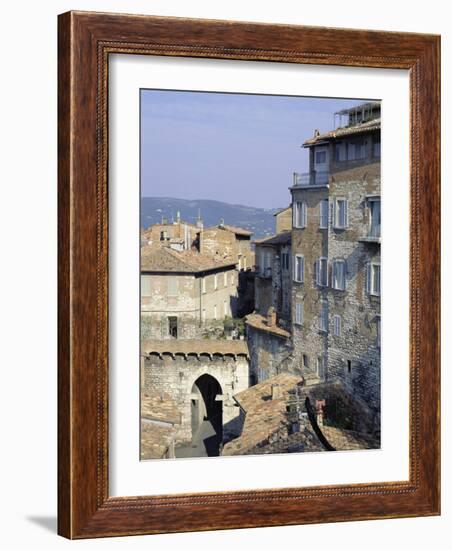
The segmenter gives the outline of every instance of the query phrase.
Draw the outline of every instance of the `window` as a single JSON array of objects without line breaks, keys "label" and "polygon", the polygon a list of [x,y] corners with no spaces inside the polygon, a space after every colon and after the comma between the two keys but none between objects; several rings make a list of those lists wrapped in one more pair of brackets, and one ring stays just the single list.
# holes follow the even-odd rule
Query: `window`
[{"label": "window", "polygon": [[381,144],[379,141],[373,143],[373,156],[377,158],[380,158],[381,154]]},{"label": "window", "polygon": [[315,263],[315,281],[318,286],[328,286],[328,262],[327,258],[319,258]]},{"label": "window", "polygon": [[339,290],[345,290],[346,286],[346,264],[344,260],[334,260],[332,267],[332,279],[333,277],[332,285],[334,289]]},{"label": "window", "polygon": [[168,333],[171,338],[173,338],[177,339],[178,335],[178,322],[177,317],[168,317]]},{"label": "window", "polygon": [[380,238],[381,216],[381,206],[380,199],[369,199],[369,218],[370,216],[369,236]]},{"label": "window", "polygon": [[307,207],[305,202],[299,201],[294,202],[293,217],[293,226],[296,228],[305,228],[307,223]]},{"label": "window", "polygon": [[326,301],[322,301],[321,304],[321,310],[319,318],[319,330],[323,332],[328,332],[328,304]]},{"label": "window", "polygon": [[203,294],[206,293],[206,277],[203,277],[201,280],[201,291]]},{"label": "window", "polygon": [[227,285],[227,274],[228,273],[224,272],[223,277],[224,286],[226,287]]},{"label": "window", "polygon": [[216,273],[214,276],[214,289],[217,290],[218,286],[218,277]]},{"label": "window", "polygon": [[141,296],[150,296],[151,294],[151,276],[147,275],[142,275],[141,278]]},{"label": "window", "polygon": [[303,366],[304,369],[309,369],[309,359],[308,355],[304,354],[303,354],[302,358]]},{"label": "window", "polygon": [[380,296],[381,292],[380,283],[380,274],[381,268],[380,264],[373,263],[369,263],[367,266],[366,283],[367,293],[376,296]]},{"label": "window", "polygon": [[264,250],[260,253],[260,270],[261,274],[265,277],[267,277],[271,276],[271,270],[272,256],[271,252]]},{"label": "window", "polygon": [[346,199],[336,199],[335,203],[334,214],[334,227],[341,229],[346,228],[348,224],[348,204]]},{"label": "window", "polygon": [[317,374],[319,377],[323,377],[324,375],[324,356],[318,356],[317,361]]},{"label": "window", "polygon": [[351,373],[352,368],[352,364],[351,360],[347,360],[347,370],[350,375]]},{"label": "window", "polygon": [[169,277],[167,283],[167,290],[168,296],[177,296],[178,294],[178,280],[174,277]]},{"label": "window", "polygon": [[348,146],[348,160],[358,160],[366,158],[366,142],[360,142],[358,143],[349,143]]},{"label": "window", "polygon": [[346,149],[346,144],[344,143],[339,143],[336,145],[335,152],[335,159],[338,163],[339,162],[347,160]]},{"label": "window", "polygon": [[380,316],[377,316],[376,321],[377,342],[377,345],[380,349],[381,345],[381,320]]},{"label": "window", "polygon": [[328,227],[328,212],[329,202],[326,198],[326,200],[321,200],[319,204],[320,214],[319,227],[323,229],[329,228]]},{"label": "window", "polygon": [[334,336],[341,336],[342,322],[342,320],[340,315],[334,315],[333,320],[333,332]]},{"label": "window", "polygon": [[322,164],[326,163],[326,151],[324,150],[322,151],[316,151],[315,156],[315,164]]},{"label": "window", "polygon": [[297,254],[294,258],[294,269],[293,280],[297,282],[303,283],[304,281],[304,257],[301,255]]},{"label": "window", "polygon": [[295,324],[300,325],[304,324],[303,323],[303,303],[301,302],[297,302],[295,306]]},{"label": "window", "polygon": [[287,270],[289,269],[289,253],[285,252],[281,253],[281,263],[282,269]]}]

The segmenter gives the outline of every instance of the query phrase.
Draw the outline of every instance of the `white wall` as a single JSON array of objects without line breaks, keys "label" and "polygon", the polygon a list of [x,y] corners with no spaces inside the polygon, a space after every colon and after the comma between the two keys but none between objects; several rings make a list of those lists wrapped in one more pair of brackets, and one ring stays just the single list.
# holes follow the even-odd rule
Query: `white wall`
[{"label": "white wall", "polygon": [[[2,378],[0,401],[2,423],[0,483],[2,530],[2,545],[6,548],[32,546],[52,549],[74,544],[55,536],[56,492],[56,98],[56,13],[77,9],[315,25],[438,33],[442,33],[443,107],[443,152],[451,148],[451,107],[446,101],[452,73],[451,26],[446,1],[397,3],[392,0],[381,0],[370,8],[357,1],[292,2],[287,0],[277,2],[230,0],[224,2],[171,0],[141,1],[133,0],[49,1],[44,3],[8,2],[3,4],[1,20],[2,59],[0,137],[1,141],[0,216],[2,242],[0,299]],[[402,543],[416,550],[434,544],[441,548],[451,528],[451,444],[443,437],[443,517],[234,531],[91,541],[82,543],[84,548],[120,547],[135,548],[166,548],[168,544],[188,547],[245,548],[251,545],[266,548],[292,544],[306,546],[329,545],[348,549],[393,547]],[[452,267],[450,247],[445,248],[452,229],[452,215],[446,216],[452,197],[450,186],[444,186],[443,270]],[[445,367],[443,374],[443,425],[450,435],[450,402],[445,402],[452,389],[450,368]],[[443,356],[448,367],[451,360],[450,315],[443,306]],[[451,163],[444,153],[443,182],[451,181]],[[450,302],[450,290],[444,288],[444,301]]]}]

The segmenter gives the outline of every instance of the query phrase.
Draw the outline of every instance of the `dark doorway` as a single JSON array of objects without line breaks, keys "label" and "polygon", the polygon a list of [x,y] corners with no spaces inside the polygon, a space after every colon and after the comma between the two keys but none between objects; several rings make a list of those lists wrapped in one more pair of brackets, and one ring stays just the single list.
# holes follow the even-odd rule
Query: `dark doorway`
[{"label": "dark doorway", "polygon": [[168,329],[170,337],[173,338],[177,339],[178,337],[178,321],[177,317],[168,317]]},{"label": "dark doorway", "polygon": [[208,374],[204,374],[195,381],[192,390],[192,402],[191,406],[192,414],[192,429],[193,443],[203,443],[207,456],[219,456],[219,448],[222,441],[223,424],[222,415],[222,402],[221,397],[222,393],[221,386],[215,378]]}]

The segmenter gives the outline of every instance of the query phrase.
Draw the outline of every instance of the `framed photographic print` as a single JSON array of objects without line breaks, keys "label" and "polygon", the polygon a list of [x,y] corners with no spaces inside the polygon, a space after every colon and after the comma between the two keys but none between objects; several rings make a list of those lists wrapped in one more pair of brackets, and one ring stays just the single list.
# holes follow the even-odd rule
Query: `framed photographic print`
[{"label": "framed photographic print", "polygon": [[439,36],[81,12],[70,12],[59,16],[59,534],[75,538],[264,526],[439,514]]}]

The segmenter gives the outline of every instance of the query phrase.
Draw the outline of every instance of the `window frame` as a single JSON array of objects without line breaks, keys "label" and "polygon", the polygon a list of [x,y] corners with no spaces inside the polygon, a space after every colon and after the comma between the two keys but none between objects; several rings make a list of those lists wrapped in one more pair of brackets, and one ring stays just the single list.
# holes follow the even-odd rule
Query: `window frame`
[{"label": "window frame", "polygon": [[[328,262],[328,258],[326,257],[319,257],[315,262],[315,281],[317,286],[322,287],[327,287],[329,283]],[[324,272],[321,270],[321,266],[324,261],[325,268],[325,272],[326,278],[325,283],[323,283],[322,284],[320,274]]]},{"label": "window frame", "polygon": [[338,314],[334,314],[333,317],[333,335],[337,337],[341,337],[342,335],[342,316]]},{"label": "window frame", "polygon": [[[293,214],[293,218],[292,222],[294,228],[299,229],[305,229],[307,225],[307,205],[306,201],[300,200],[295,200],[294,203]],[[300,208],[296,205],[301,205]]]},{"label": "window frame", "polygon": [[[335,197],[333,205],[333,228],[335,229],[344,230],[348,228],[348,221],[349,217],[348,208],[348,199],[345,197]],[[345,216],[344,225],[338,225],[339,213],[339,203],[342,202],[345,204],[345,211],[344,218]]]},{"label": "window frame", "polygon": [[328,333],[328,317],[329,319],[328,310],[328,301],[326,300],[321,300],[320,304],[321,306],[321,310],[319,316],[319,331],[321,332]]},{"label": "window frame", "polygon": [[[381,297],[381,262],[368,262],[366,266],[366,291],[368,295],[377,297]],[[375,291],[373,287],[374,277],[373,269],[378,267],[379,272],[378,283],[378,292]]]},{"label": "window frame", "polygon": [[[322,229],[328,229],[329,221],[329,199],[321,199],[319,203],[319,228]],[[322,210],[322,206],[326,206],[326,212]],[[324,207],[323,210],[325,210]]]},{"label": "window frame", "polygon": [[294,323],[298,326],[302,326],[304,322],[304,306],[303,301],[297,300],[295,303],[295,316]]},{"label": "window frame", "polygon": [[[331,285],[334,290],[342,291],[346,291],[347,286],[346,281],[347,265],[345,260],[340,258],[332,260]],[[336,271],[336,267],[340,265],[343,266],[343,288],[336,286],[336,279],[335,275]]]},{"label": "window frame", "polygon": [[[300,254],[296,254],[294,255],[293,276],[293,281],[299,283],[303,284],[305,280],[305,262],[304,255]],[[297,265],[297,261],[298,259],[302,261],[301,279],[296,278],[298,274]]]}]

